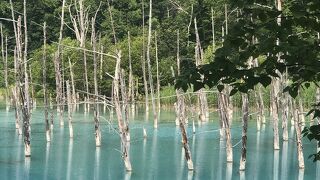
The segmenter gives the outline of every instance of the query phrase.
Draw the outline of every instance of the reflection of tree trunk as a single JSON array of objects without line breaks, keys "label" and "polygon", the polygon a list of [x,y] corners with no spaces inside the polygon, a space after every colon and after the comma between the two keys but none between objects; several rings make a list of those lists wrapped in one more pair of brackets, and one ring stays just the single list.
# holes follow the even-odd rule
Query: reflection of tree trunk
[{"label": "reflection of tree trunk", "polygon": [[303,149],[302,142],[301,137],[302,139],[301,130],[301,126],[300,122],[301,123],[300,119],[298,115],[299,112],[297,108],[295,112],[296,114],[295,125],[296,132],[297,148],[298,161],[299,167],[300,169],[304,169],[304,164]]},{"label": "reflection of tree trunk", "polygon": [[243,125],[242,134],[242,147],[241,154],[240,165],[239,170],[245,170],[246,163],[247,143],[247,136],[248,118],[248,108],[249,104],[248,99],[248,95],[246,94],[242,94],[242,110],[243,116],[242,121]]},{"label": "reflection of tree trunk", "polygon": [[44,110],[45,120],[46,134],[46,138],[47,142],[51,141],[51,139],[50,134],[51,136],[50,129],[48,113],[48,102],[47,85],[46,79],[47,75],[46,60],[46,23],[44,23],[43,28],[43,35],[44,39],[43,50],[43,62],[42,66],[43,74],[43,88],[44,96],[43,94],[44,100]]},{"label": "reflection of tree trunk", "polygon": [[120,94],[119,90],[120,78],[120,74],[121,52],[117,52],[117,59],[116,63],[114,79],[113,84],[113,95],[114,99],[113,99],[116,111],[119,129],[122,151],[122,157],[124,161],[125,167],[127,171],[131,171],[132,169],[129,153],[130,143],[130,139],[127,139],[130,137],[129,128],[128,124],[127,123],[123,121],[123,117],[120,102]]}]

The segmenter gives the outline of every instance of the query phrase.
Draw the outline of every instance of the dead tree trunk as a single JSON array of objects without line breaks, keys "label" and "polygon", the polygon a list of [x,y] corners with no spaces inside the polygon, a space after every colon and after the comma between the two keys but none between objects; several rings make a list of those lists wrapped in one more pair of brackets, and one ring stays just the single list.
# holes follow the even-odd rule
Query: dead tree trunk
[{"label": "dead tree trunk", "polygon": [[[284,141],[288,141],[288,129],[289,111],[289,94],[286,92],[282,94],[282,98],[281,102],[282,108],[282,126],[283,132],[282,136]],[[287,72],[286,72],[280,77],[282,77],[281,81],[282,87],[283,90],[287,84]]]},{"label": "dead tree trunk", "polygon": [[95,132],[95,139],[96,145],[97,147],[101,146],[101,136],[99,116],[100,110],[99,112],[98,97],[98,90],[97,71],[97,66],[96,47],[96,43],[95,24],[95,19],[97,17],[95,17],[93,18],[92,19],[92,38],[91,36],[92,41],[92,45],[94,53],[93,52],[94,70],[94,88],[95,92],[94,103],[94,114]]},{"label": "dead tree trunk", "polygon": [[[262,89],[262,85],[260,83],[257,87],[257,92],[254,93],[258,94],[256,96],[258,104],[258,112],[259,110],[258,116],[259,120],[258,124],[259,123],[265,124],[266,122],[265,114],[264,110],[265,112],[265,107],[263,99]],[[253,61],[253,65],[254,67],[258,67],[259,66],[258,61],[258,59],[254,59]]]},{"label": "dead tree trunk", "polygon": [[70,88],[70,84],[69,81],[70,80],[66,81],[67,95],[68,112],[68,119],[69,133],[69,137],[72,138],[73,138],[73,134],[75,133],[73,133],[72,118],[72,110],[73,112],[72,100]]},{"label": "dead tree trunk", "polygon": [[47,88],[47,84],[46,80],[47,76],[46,57],[46,43],[47,45],[46,38],[46,22],[44,22],[43,27],[43,39],[44,37],[43,44],[43,55],[42,59],[43,63],[42,65],[43,81],[43,90],[44,106],[45,124],[46,134],[46,138],[47,142],[50,142],[51,140],[51,135],[49,122],[48,113],[48,99]]},{"label": "dead tree trunk", "polygon": [[73,108],[74,111],[77,104],[76,92],[75,88],[74,75],[73,71],[73,67],[70,57],[68,57],[69,68],[70,74],[71,83],[72,95],[71,94],[72,98],[72,103],[74,107]]},{"label": "dead tree trunk", "polygon": [[63,0],[62,3],[62,9],[60,27],[59,36],[59,40],[58,49],[53,60],[54,60],[55,73],[56,83],[56,94],[57,112],[59,117],[60,125],[61,126],[65,125],[64,124],[63,113],[63,101],[62,82],[61,67],[62,53],[62,49],[61,44],[63,36],[64,18],[65,0]]},{"label": "dead tree trunk", "polygon": [[142,15],[143,31],[143,47],[142,54],[143,52],[142,59],[142,67],[143,77],[145,93],[145,100],[146,112],[150,111],[149,110],[149,100],[148,95],[149,97],[148,86],[146,72],[145,49],[145,24],[144,17],[145,19],[144,8],[145,10],[144,5],[144,0],[142,0]]},{"label": "dead tree trunk", "polygon": [[153,80],[151,68],[150,48],[151,48],[152,25],[152,0],[150,0],[149,3],[149,21],[148,36],[147,53],[147,61],[148,67],[149,81],[150,91],[151,95],[152,105],[154,120],[154,128],[157,129],[158,127],[158,111],[156,110],[156,106],[154,97],[154,93]]},{"label": "dead tree trunk", "polygon": [[229,101],[228,95],[225,93],[229,93],[225,90],[223,91],[225,92],[219,93],[220,99],[221,113],[223,121],[224,126],[225,128],[226,144],[226,148],[227,162],[232,162],[233,160],[233,155],[231,133],[229,117],[230,117],[228,114],[228,110],[229,104],[228,99]]},{"label": "dead tree trunk", "polygon": [[157,97],[158,113],[158,117],[160,112],[161,107],[160,96],[160,84],[159,69],[159,64],[158,53],[157,38],[157,34],[155,31],[155,48],[156,58],[157,78]]},{"label": "dead tree trunk", "polygon": [[302,127],[306,126],[305,125],[305,118],[303,104],[303,100],[301,94],[300,96],[300,91],[299,94],[298,98],[299,106],[299,117],[301,124],[302,122]]},{"label": "dead tree trunk", "polygon": [[131,101],[131,108],[133,113],[131,114],[134,114],[135,105],[134,86],[133,74],[132,70],[132,66],[131,49],[131,42],[130,33],[128,30],[128,42],[129,58],[129,80],[128,85],[129,83],[128,96],[128,100]]},{"label": "dead tree trunk", "polygon": [[300,119],[298,114],[299,112],[297,108],[295,111],[296,116],[295,121],[296,138],[297,145],[297,149],[298,163],[300,169],[304,169],[304,162],[303,151],[303,147],[301,137],[302,139],[301,130],[301,124]]},{"label": "dead tree trunk", "polygon": [[[85,43],[88,30],[88,26],[90,25],[89,18],[89,9],[85,7],[84,6],[84,0],[78,0],[80,1],[75,1],[74,5],[76,13],[74,16],[70,5],[69,10],[70,18],[73,25],[73,29],[75,33],[76,37],[80,44],[80,49],[85,49],[86,44]],[[83,54],[84,72],[86,94],[85,98],[84,109],[85,113],[89,112],[90,106],[89,108],[89,103],[86,101],[89,101],[89,85],[88,78],[87,57],[86,52],[87,51],[83,50]],[[98,11],[100,7],[99,7],[97,11]]]},{"label": "dead tree trunk", "polygon": [[[203,122],[205,122],[209,120],[208,117],[209,116],[208,109],[207,99],[206,95],[203,91],[203,89],[200,89],[198,92],[199,111],[199,120]],[[194,22],[195,26],[196,42],[195,53],[196,65],[199,66],[203,64],[203,50],[202,50],[199,36],[197,26],[197,21],[195,17]]]},{"label": "dead tree trunk", "polygon": [[191,152],[189,146],[187,135],[185,121],[186,123],[185,110],[185,106],[183,94],[182,96],[180,90],[178,90],[177,98],[178,100],[179,118],[179,124],[181,132],[182,139],[182,143],[185,155],[186,163],[187,161],[188,170],[192,170],[194,169],[193,164],[192,158],[191,156]]},{"label": "dead tree trunk", "polygon": [[279,91],[278,80],[274,79],[273,78],[272,87],[271,105],[272,113],[273,124],[274,138],[274,150],[278,150],[280,149],[279,144],[279,136],[278,123],[279,119],[278,112],[278,95]]},{"label": "dead tree trunk", "polygon": [[132,171],[132,166],[131,166],[129,150],[130,146],[130,140],[127,138],[130,137],[130,136],[128,124],[124,123],[123,118],[120,102],[120,94],[119,90],[120,78],[120,74],[121,52],[117,52],[117,58],[113,83],[113,89],[114,103],[116,111],[120,137],[121,141],[122,157],[124,161],[125,167],[127,171]]},{"label": "dead tree trunk", "polygon": [[242,130],[242,145],[241,154],[240,165],[239,170],[241,171],[245,170],[246,165],[246,161],[247,145],[247,136],[248,118],[249,114],[248,109],[249,104],[248,99],[248,95],[246,94],[242,94],[242,111],[243,115],[242,122],[243,129]]}]

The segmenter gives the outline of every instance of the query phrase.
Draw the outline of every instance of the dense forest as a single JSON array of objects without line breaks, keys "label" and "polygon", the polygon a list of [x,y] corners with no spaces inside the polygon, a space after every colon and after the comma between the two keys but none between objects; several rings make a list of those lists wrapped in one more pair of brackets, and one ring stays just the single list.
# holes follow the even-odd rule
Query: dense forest
[{"label": "dense forest", "polygon": [[[57,110],[60,126],[64,126],[64,113],[66,111],[70,138],[74,137],[72,121],[72,116],[80,104],[84,106],[84,113],[93,111],[96,148],[100,147],[102,134],[100,123],[101,106],[113,115],[115,110],[121,146],[121,152],[126,170],[131,171],[129,117],[134,116],[137,104],[143,104],[147,114],[152,107],[154,129],[158,129],[161,104],[166,104],[173,108],[176,114],[175,123],[180,129],[182,146],[188,170],[194,170],[188,135],[188,119],[192,119],[193,134],[195,130],[195,121],[209,122],[209,113],[218,112],[220,137],[225,139],[226,159],[228,163],[233,162],[232,132],[231,127],[235,111],[240,111],[242,122],[240,171],[246,170],[248,119],[254,117],[258,132],[269,118],[273,129],[273,150],[280,150],[280,142],[289,140],[288,129],[289,123],[295,130],[298,163],[299,169],[304,169],[304,161],[302,135],[307,136],[309,140],[319,140],[320,90],[318,83],[320,69],[319,54],[320,26],[319,17],[320,3],[314,0],[309,2],[293,0],[283,1],[258,0],[254,1],[212,0],[149,0],[110,0],[106,1],[92,0],[44,0],[20,1],[6,0],[0,2],[1,58],[0,95],[5,98],[7,107],[15,107],[16,128],[24,135],[25,156],[31,156],[30,143],[30,120],[32,109],[39,102],[44,109],[46,129],[46,140],[50,142],[50,132],[53,127],[53,120],[49,121],[49,107]],[[320,159],[320,151],[312,155],[315,161]],[[310,128],[305,124],[310,121]],[[144,136],[146,131],[143,126]],[[310,119],[305,116],[310,115]]]},{"label": "dense forest", "polygon": [[[181,59],[194,59],[195,35],[194,31],[193,18],[199,17],[197,22],[199,34],[202,46],[205,51],[207,61],[210,61],[212,49],[212,14],[214,19],[216,28],[220,30],[223,22],[224,3],[219,1],[155,1],[153,4],[151,54],[151,61],[153,77],[156,78],[155,53],[155,38],[157,38],[159,63],[160,80],[161,86],[174,85],[174,80],[170,68],[172,65],[176,70],[176,59],[177,45],[176,47],[177,32],[179,32],[180,42],[180,55]],[[148,24],[148,8],[149,2],[137,1],[111,1],[109,5],[105,2],[95,1],[84,1],[84,7],[88,16],[86,20],[85,45],[86,48],[92,50],[91,33],[92,33],[91,18],[96,15],[94,28],[98,37],[98,42],[97,51],[107,53],[113,53],[117,47],[122,50],[123,61],[121,65],[129,75],[128,50],[128,33],[130,33],[131,39],[131,52],[133,77],[138,83],[139,94],[144,94],[143,83],[143,76],[141,64],[146,52]],[[35,84],[41,84],[41,69],[43,41],[43,23],[47,22],[47,57],[49,61],[48,65],[48,77],[47,81],[51,93],[54,93],[55,87],[54,66],[52,62],[57,46],[59,35],[62,1],[40,1],[31,1],[27,3],[29,52],[28,55],[29,62],[28,63]],[[80,50],[75,48],[68,48],[68,46],[75,47],[80,47],[80,43],[77,39],[72,20],[71,12],[75,14],[75,9],[78,4],[73,1],[69,1],[65,6],[65,26],[63,30],[63,51],[62,64],[64,71],[64,76],[66,80],[70,77],[68,66],[68,57],[73,65],[74,76],[76,89],[83,90],[84,88],[82,80],[84,76],[82,68],[84,66]],[[14,48],[14,34],[11,19],[10,1],[2,1],[0,5],[1,9],[1,21],[3,28],[3,34],[8,37],[8,68],[13,70],[13,56],[12,52]],[[114,72],[115,61],[111,57],[103,56],[102,61],[98,66],[103,70],[98,72],[99,80],[98,79],[99,92],[110,96],[111,88],[111,79],[105,72],[113,74]],[[88,72],[89,90],[93,92],[93,55],[89,52],[87,57],[88,67]],[[23,12],[23,1],[12,2],[16,12]],[[42,97],[41,86],[34,85],[35,91],[37,97]],[[215,40],[217,44],[221,44],[221,30],[216,32]],[[8,73],[8,79],[10,85],[14,83],[13,73]],[[1,81],[1,87],[5,86],[4,81]],[[114,33],[112,29],[112,23],[114,26]],[[154,38],[154,32],[158,34]]]}]

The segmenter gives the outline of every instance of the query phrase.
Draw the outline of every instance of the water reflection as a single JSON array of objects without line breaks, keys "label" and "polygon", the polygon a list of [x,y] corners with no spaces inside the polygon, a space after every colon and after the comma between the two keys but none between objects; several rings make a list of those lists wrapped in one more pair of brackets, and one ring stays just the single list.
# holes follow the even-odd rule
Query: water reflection
[{"label": "water reflection", "polygon": [[131,179],[131,175],[132,173],[127,171],[126,173],[125,171],[125,176],[124,180],[130,180]]},{"label": "water reflection", "polygon": [[246,179],[245,175],[245,171],[241,171],[239,172],[240,176],[240,180],[245,180]]},{"label": "water reflection", "polygon": [[[181,145],[180,127],[174,125],[174,117],[170,123],[165,118],[159,125],[159,129],[154,132],[152,127],[153,123],[151,119],[145,124],[145,114],[141,113],[135,115],[136,119],[131,125],[138,128],[132,128],[131,161],[134,166],[132,174],[125,171],[123,167],[123,162],[117,149],[121,149],[118,135],[108,131],[106,125],[103,134],[106,146],[96,148],[94,144],[93,131],[92,113],[87,115],[84,120],[83,113],[75,112],[75,121],[74,126],[78,133],[72,141],[68,136],[68,128],[58,128],[53,132],[54,140],[50,143],[45,143],[45,135],[43,127],[43,119],[33,121],[32,148],[32,158],[25,161],[22,136],[17,135],[14,125],[14,121],[5,121],[0,124],[0,132],[6,136],[0,137],[0,179],[28,179],[32,180],[45,179],[126,179],[134,180],[147,179],[183,179],[188,180],[195,179],[215,179],[219,180],[248,179],[262,180],[275,179],[320,179],[320,162],[314,163],[310,160],[305,160],[306,166],[305,171],[298,169],[297,162],[295,141],[291,141],[294,137],[294,129],[289,127],[290,141],[282,143],[281,151],[274,151],[272,147],[273,134],[272,129],[272,123],[262,124],[260,133],[255,129],[248,129],[248,145],[247,168],[245,172],[238,172],[241,147],[234,148],[234,163],[226,163],[225,140],[218,137],[218,132],[207,131],[213,129],[219,129],[219,122],[200,124],[197,128],[197,135],[190,137],[190,147],[192,151],[195,171],[188,171],[184,156],[185,152]],[[141,130],[143,126],[151,130],[147,139],[136,141],[134,140],[141,137]],[[315,146],[304,146],[306,156],[315,150]],[[234,139],[241,138],[240,129],[233,128]],[[162,111],[162,118],[175,116],[173,112]],[[234,127],[241,127],[240,122],[234,121]],[[248,125],[252,128],[256,128],[255,124]],[[3,117],[0,109],[0,120]],[[33,114],[40,113],[36,109]],[[190,127],[187,132],[192,132]]]},{"label": "water reflection", "polygon": [[298,180],[303,180],[304,178],[304,169],[299,169]]},{"label": "water reflection", "polygon": [[233,163],[231,162],[227,162],[226,169],[226,178],[224,179],[229,180],[233,179],[232,178],[232,173]]},{"label": "water reflection", "polygon": [[68,153],[68,157],[67,172],[67,178],[65,179],[70,180],[71,178],[72,167],[72,163],[73,147],[73,139],[70,139],[69,142]]},{"label": "water reflection", "polygon": [[30,168],[31,158],[29,157],[25,157],[25,161],[24,168],[25,172],[24,170],[24,178],[25,180],[29,180],[30,178]]},{"label": "water reflection", "polygon": [[260,141],[260,137],[261,131],[257,131],[256,144],[256,148],[255,152],[256,150],[255,154],[256,154],[255,160],[255,164],[254,169],[255,167],[254,174],[254,178],[257,179],[258,179],[259,175],[259,171],[260,155],[260,146],[261,148]]},{"label": "water reflection", "polygon": [[50,149],[50,142],[47,142],[46,146],[46,150],[45,163],[44,179],[46,180],[48,176],[49,161]]},{"label": "water reflection", "polygon": [[[61,147],[60,149],[59,147],[58,158],[57,156],[58,161],[56,162],[57,164],[57,171],[56,178],[58,179],[62,179],[61,175],[64,173],[62,173],[63,171],[63,165],[64,161],[63,156],[63,147]],[[64,126],[60,126],[58,133],[59,132],[58,136],[59,134],[58,142],[62,143],[63,144]]]},{"label": "water reflection", "polygon": [[187,179],[190,180],[192,180],[194,175],[194,171],[188,171],[188,175]]},{"label": "water reflection", "polygon": [[274,150],[274,157],[273,172],[273,180],[278,180],[279,170],[279,150]]},{"label": "water reflection", "polygon": [[[316,178],[314,179],[320,179],[320,164],[319,160],[316,164]],[[319,151],[319,147],[317,150],[318,150],[317,153]]]},{"label": "water reflection", "polygon": [[215,179],[223,179],[222,177],[223,163],[224,151],[225,153],[224,148],[224,142],[222,138],[220,136],[219,147],[219,153],[218,164],[219,162],[218,167],[217,178]]},{"label": "water reflection", "polygon": [[282,153],[281,164],[281,179],[288,179],[288,173],[287,175],[288,169],[288,163],[287,165],[288,161],[288,141],[283,141]]}]

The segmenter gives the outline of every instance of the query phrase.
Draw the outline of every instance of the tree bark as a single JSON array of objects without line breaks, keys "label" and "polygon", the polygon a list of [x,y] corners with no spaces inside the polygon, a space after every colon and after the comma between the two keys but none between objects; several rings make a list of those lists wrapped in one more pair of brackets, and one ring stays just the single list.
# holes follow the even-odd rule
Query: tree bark
[{"label": "tree bark", "polygon": [[69,133],[69,137],[72,138],[73,138],[74,132],[73,134],[72,118],[72,110],[73,112],[72,100],[70,86],[69,79],[67,82],[66,80],[67,96],[68,112],[68,119]]},{"label": "tree bark", "polygon": [[296,117],[295,122],[295,124],[297,145],[297,149],[298,163],[299,169],[304,169],[304,162],[303,151],[303,147],[301,137],[302,139],[301,131],[301,127],[300,123],[301,125],[300,119],[298,115],[299,112],[297,108],[295,111],[297,119]]},{"label": "tree bark", "polygon": [[[203,91],[203,89],[200,89],[198,92],[199,111],[199,117],[200,121],[205,122],[209,120],[208,117],[209,113],[208,112],[208,107],[206,94]],[[203,50],[202,50],[199,36],[197,26],[197,21],[195,17],[194,22],[195,26],[196,42],[195,53],[196,65],[199,66],[203,64]]]},{"label": "tree bark", "polygon": [[94,88],[95,92],[94,103],[94,114],[95,132],[95,137],[96,147],[102,146],[101,145],[101,135],[99,115],[100,111],[99,112],[98,97],[98,90],[97,71],[97,64],[96,49],[96,41],[95,26],[95,18],[96,17],[92,18],[92,38],[91,36],[92,41],[92,45],[94,53],[93,52],[94,70]]},{"label": "tree bark", "polygon": [[114,103],[116,111],[120,137],[121,141],[122,157],[124,161],[125,167],[127,171],[132,171],[132,168],[130,160],[130,154],[129,150],[130,146],[130,140],[127,138],[130,137],[130,136],[128,124],[123,123],[123,117],[120,102],[120,97],[119,86],[120,76],[121,52],[119,52],[121,51],[117,52],[117,58],[116,62],[115,73],[113,83],[113,91]]},{"label": "tree bark", "polygon": [[228,100],[228,96],[226,93],[225,95],[226,91],[225,89],[223,93],[219,93],[220,99],[221,100],[220,103],[222,112],[221,113],[225,130],[226,144],[226,148],[227,162],[232,162],[233,160],[233,155],[231,134],[230,123],[228,112],[228,106],[229,108]]},{"label": "tree bark", "polygon": [[142,0],[142,15],[143,31],[143,49],[142,54],[143,52],[142,59],[142,67],[143,77],[145,93],[145,100],[146,112],[150,111],[149,110],[149,99],[148,86],[146,73],[146,69],[145,54],[145,22],[144,17],[145,19],[144,8],[144,0]]},{"label": "tree bark", "polygon": [[248,109],[249,108],[248,95],[246,94],[242,94],[242,111],[243,115],[242,122],[243,129],[242,130],[242,145],[241,154],[240,165],[239,170],[241,171],[245,170],[246,165],[246,161],[247,145],[247,137],[248,119],[249,114]]},{"label": "tree bark", "polygon": [[46,22],[44,22],[43,27],[43,55],[42,59],[43,63],[42,65],[43,81],[43,89],[44,107],[44,111],[45,123],[46,137],[46,141],[49,142],[51,141],[51,135],[49,122],[48,113],[48,99],[47,88],[47,84],[46,80],[47,76],[46,57],[46,43],[47,45],[46,38]]},{"label": "tree bark", "polygon": [[161,108],[160,95],[160,84],[159,69],[159,64],[158,53],[157,38],[157,34],[155,31],[155,45],[156,61],[157,81],[157,98],[158,112],[158,116],[159,116]]},{"label": "tree bark", "polygon": [[183,94],[182,96],[180,90],[178,90],[177,98],[178,100],[179,118],[179,124],[181,132],[183,149],[184,149],[185,157],[187,164],[188,170],[192,170],[194,169],[193,164],[192,158],[191,156],[191,152],[189,146],[185,124],[186,120],[185,113],[185,106]]},{"label": "tree bark", "polygon": [[149,3],[149,19],[148,36],[147,53],[147,62],[148,66],[149,82],[151,96],[152,104],[153,113],[154,121],[154,128],[157,129],[158,127],[158,111],[157,111],[154,97],[154,93],[153,80],[151,69],[151,64],[150,51],[151,45],[152,27],[152,0],[150,0]]}]

